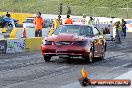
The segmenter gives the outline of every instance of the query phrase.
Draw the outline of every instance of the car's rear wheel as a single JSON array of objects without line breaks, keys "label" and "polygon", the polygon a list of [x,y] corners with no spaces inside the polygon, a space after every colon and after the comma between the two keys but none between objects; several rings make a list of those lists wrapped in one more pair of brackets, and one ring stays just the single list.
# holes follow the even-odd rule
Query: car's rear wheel
[{"label": "car's rear wheel", "polygon": [[50,62],[51,58],[51,56],[45,55],[44,54],[44,59],[46,62]]}]

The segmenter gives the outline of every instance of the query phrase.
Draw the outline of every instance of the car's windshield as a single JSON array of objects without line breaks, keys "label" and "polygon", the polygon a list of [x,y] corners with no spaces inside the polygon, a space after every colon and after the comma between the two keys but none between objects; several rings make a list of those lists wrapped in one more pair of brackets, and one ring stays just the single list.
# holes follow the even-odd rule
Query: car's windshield
[{"label": "car's windshield", "polygon": [[80,36],[92,36],[92,27],[88,26],[80,25],[62,25],[58,27],[54,33],[54,35],[58,35],[62,33],[69,33],[76,34]]}]

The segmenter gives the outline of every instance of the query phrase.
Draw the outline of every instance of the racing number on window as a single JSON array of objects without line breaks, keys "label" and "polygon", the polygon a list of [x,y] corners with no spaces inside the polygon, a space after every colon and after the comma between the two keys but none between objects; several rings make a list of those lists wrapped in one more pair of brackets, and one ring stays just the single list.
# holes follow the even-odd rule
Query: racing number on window
[{"label": "racing number on window", "polygon": [[95,45],[99,44],[103,44],[102,40],[96,40],[94,41]]}]

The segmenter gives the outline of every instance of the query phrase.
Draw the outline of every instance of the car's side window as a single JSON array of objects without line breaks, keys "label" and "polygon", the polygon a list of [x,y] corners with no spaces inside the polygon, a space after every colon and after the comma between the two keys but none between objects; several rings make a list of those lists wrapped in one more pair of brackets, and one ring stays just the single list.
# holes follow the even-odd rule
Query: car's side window
[{"label": "car's side window", "polygon": [[95,36],[100,34],[99,30],[95,27],[94,28],[93,33]]}]

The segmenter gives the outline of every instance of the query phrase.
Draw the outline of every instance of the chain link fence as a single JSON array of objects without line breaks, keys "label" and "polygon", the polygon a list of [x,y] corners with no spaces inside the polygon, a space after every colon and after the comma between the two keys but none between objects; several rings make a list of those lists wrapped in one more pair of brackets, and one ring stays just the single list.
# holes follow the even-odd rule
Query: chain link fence
[{"label": "chain link fence", "polygon": [[[3,10],[4,12],[7,11],[11,12],[28,13],[35,13],[39,11],[45,14],[58,14],[59,12],[59,4],[60,4],[59,0],[0,0],[1,4],[0,2],[0,9],[1,13]],[[75,6],[69,5],[71,9],[71,14],[74,15],[81,15],[86,14],[88,16],[95,16],[112,17],[128,18],[132,18],[132,9],[130,8],[122,8],[114,7],[116,8],[100,7],[96,7],[92,6],[94,7],[84,6]],[[62,14],[67,14],[67,6],[66,4],[64,5],[63,3],[62,8]],[[23,1],[22,3],[20,2]]]}]

